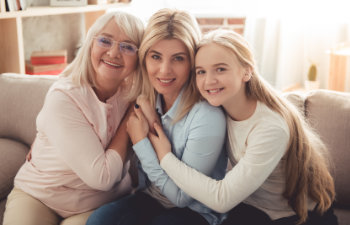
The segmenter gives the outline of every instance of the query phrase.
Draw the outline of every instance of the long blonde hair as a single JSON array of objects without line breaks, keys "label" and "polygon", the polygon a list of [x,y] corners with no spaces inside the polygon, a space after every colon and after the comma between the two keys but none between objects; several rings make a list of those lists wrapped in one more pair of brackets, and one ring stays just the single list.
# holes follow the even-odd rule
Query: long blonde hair
[{"label": "long blonde hair", "polygon": [[195,85],[194,66],[194,60],[195,50],[199,41],[201,32],[200,32],[199,27],[195,18],[185,11],[174,9],[169,9],[165,8],[158,11],[152,15],[148,22],[142,42],[139,51],[139,56],[142,73],[142,80],[138,80],[134,85],[140,87],[142,94],[148,97],[151,104],[155,107],[156,95],[156,91],[149,81],[146,66],[145,59],[150,48],[159,41],[162,40],[177,39],[183,42],[187,48],[190,59],[191,69],[189,78],[185,86],[181,101],[175,120],[176,122],[185,115],[200,98],[200,95]]},{"label": "long blonde hair", "polygon": [[[113,19],[121,30],[130,38],[135,45],[139,47],[143,36],[144,28],[144,23],[140,19],[133,15],[129,13],[122,11],[114,11],[105,14],[99,17],[91,27],[88,32],[85,40],[82,46],[79,50],[75,58],[67,67],[62,73],[61,76],[66,77],[71,77],[74,83],[79,86],[83,84],[88,84],[95,88],[97,84],[95,77],[95,72],[92,66],[91,57],[91,49],[94,37]],[[139,65],[132,74],[126,78],[124,82],[121,87],[127,88],[131,88],[128,93],[128,97],[132,100],[139,94],[139,90],[131,87],[134,79],[139,79],[141,76],[141,71]]]},{"label": "long blonde hair", "polygon": [[271,86],[259,76],[256,69],[255,62],[250,46],[242,36],[232,31],[226,30],[216,30],[206,34],[200,43],[198,48],[210,43],[215,43],[229,49],[238,59],[241,65],[245,68],[250,68],[252,72],[251,78],[246,84],[245,90],[248,97],[262,102],[270,108],[278,113],[284,118],[288,125],[290,133],[290,138],[287,151],[285,156],[286,160],[285,170],[286,184],[283,196],[287,199],[289,204],[299,217],[298,223],[306,222],[308,214],[308,197],[317,203],[317,211],[321,214],[325,212],[331,205],[335,197],[334,182],[329,170],[329,163],[326,159],[327,149],[317,134],[308,126],[303,117],[299,112],[290,102],[279,96]]}]

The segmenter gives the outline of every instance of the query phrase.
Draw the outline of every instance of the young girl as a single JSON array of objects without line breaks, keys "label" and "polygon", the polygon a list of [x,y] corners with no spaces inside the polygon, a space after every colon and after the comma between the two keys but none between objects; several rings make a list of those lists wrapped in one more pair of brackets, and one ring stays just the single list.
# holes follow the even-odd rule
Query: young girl
[{"label": "young girl", "polygon": [[135,113],[130,116],[127,126],[128,133],[133,143],[133,148],[140,161],[142,168],[139,172],[140,186],[145,186],[145,190],[141,190],[134,194],[101,207],[92,214],[88,221],[87,225],[107,225],[111,224],[136,225],[163,225],[199,225],[218,224],[221,219],[221,215],[211,210],[201,203],[193,199],[177,186],[161,168],[156,155],[148,138],[149,124],[158,119],[155,110],[156,108],[159,114],[160,120],[172,144],[171,150],[176,158],[207,175],[215,179],[223,179],[227,162],[223,147],[226,128],[224,115],[221,109],[210,105],[205,101],[199,101],[200,95],[195,86],[193,69],[194,65],[194,52],[199,40],[199,28],[194,18],[184,11],[164,9],[154,14],[149,20],[139,51],[143,78],[142,95],[135,106]]},{"label": "young girl", "polygon": [[80,225],[85,224],[92,210],[104,204],[131,192],[131,179],[128,173],[127,152],[128,137],[126,130],[126,119],[122,122],[131,101],[130,87],[133,79],[141,75],[138,65],[137,51],[143,35],[144,27],[142,21],[133,15],[121,11],[106,14],[100,17],[89,30],[85,41],[77,56],[53,85],[48,92],[42,109],[38,115],[36,122],[37,126],[37,134],[31,149],[31,159],[26,161],[15,177],[14,188],[8,197],[4,219],[4,225],[56,225],[61,223]]},{"label": "young girl", "polygon": [[335,195],[333,180],[328,170],[325,155],[326,149],[319,138],[306,124],[296,109],[284,99],[278,96],[275,92],[257,73],[252,53],[246,41],[239,35],[232,31],[216,30],[207,34],[200,43],[196,57],[196,84],[202,95],[212,106],[222,106],[227,114],[227,127],[228,131],[227,150],[233,168],[228,172],[223,180],[217,181],[184,164],[171,153],[169,143],[160,126],[155,123],[155,129],[159,137],[151,134],[150,138],[164,170],[179,187],[192,197],[218,212],[229,212],[227,218],[222,224],[237,224],[241,225],[250,224],[319,224],[333,225],[338,223],[331,207]]}]

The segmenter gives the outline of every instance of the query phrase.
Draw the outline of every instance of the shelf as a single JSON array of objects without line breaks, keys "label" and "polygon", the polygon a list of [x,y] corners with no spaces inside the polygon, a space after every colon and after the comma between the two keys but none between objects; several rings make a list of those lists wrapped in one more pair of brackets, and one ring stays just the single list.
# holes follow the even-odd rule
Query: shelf
[{"label": "shelf", "polygon": [[0,0],[0,29],[1,33],[0,38],[0,73],[8,72],[21,73],[25,73],[25,64],[24,51],[25,47],[23,42],[23,27],[22,29],[23,18],[43,16],[59,15],[80,13],[84,14],[86,32],[97,18],[105,13],[108,9],[115,8],[119,8],[128,6],[128,3],[121,3],[105,4],[81,6],[59,7],[51,7],[47,6],[37,7],[30,7],[23,11],[5,12],[4,4],[5,0]]},{"label": "shelf", "polygon": [[40,6],[34,7],[30,7],[25,10],[21,11],[7,12],[1,12],[0,15],[0,19],[14,18],[33,17],[38,16],[59,15],[65,14],[80,13],[93,12],[106,10],[110,8],[120,7],[124,7],[128,4],[124,3],[114,3],[112,4],[106,4],[94,5],[80,6],[60,7]]}]

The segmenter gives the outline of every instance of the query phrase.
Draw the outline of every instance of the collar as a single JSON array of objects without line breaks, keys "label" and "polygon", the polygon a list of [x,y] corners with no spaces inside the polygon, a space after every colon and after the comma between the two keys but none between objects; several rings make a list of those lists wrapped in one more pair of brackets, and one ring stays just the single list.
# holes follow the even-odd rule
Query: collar
[{"label": "collar", "polygon": [[178,106],[180,103],[181,98],[183,93],[183,88],[177,97],[171,108],[164,114],[163,115],[162,107],[161,94],[158,93],[156,99],[156,109],[161,116],[162,117],[168,116],[169,117],[172,119],[174,119],[175,118],[178,107]]}]

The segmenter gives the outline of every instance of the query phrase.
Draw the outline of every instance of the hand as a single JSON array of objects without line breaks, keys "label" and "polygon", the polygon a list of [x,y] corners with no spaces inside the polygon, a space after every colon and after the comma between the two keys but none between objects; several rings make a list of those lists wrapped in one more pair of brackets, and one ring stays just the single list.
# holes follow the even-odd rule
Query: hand
[{"label": "hand", "polygon": [[131,140],[133,144],[135,144],[140,141],[146,137],[149,131],[149,126],[147,120],[138,104],[135,104],[134,110],[129,117],[128,121],[127,122],[127,131]]},{"label": "hand", "polygon": [[28,161],[30,161],[32,157],[32,147],[28,153],[27,152],[26,159]]},{"label": "hand", "polygon": [[155,122],[160,123],[160,120],[158,114],[154,108],[151,105],[149,101],[146,97],[145,95],[141,95],[137,98],[136,102],[140,107],[144,115],[148,122],[149,128],[151,133],[155,134],[155,131],[153,125]]},{"label": "hand", "polygon": [[171,145],[161,126],[157,123],[154,123],[154,128],[156,132],[156,135],[152,133],[149,133],[149,138],[156,152],[158,158],[160,162],[167,153],[171,152]]}]

